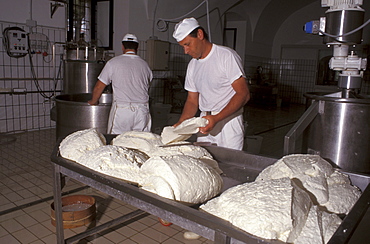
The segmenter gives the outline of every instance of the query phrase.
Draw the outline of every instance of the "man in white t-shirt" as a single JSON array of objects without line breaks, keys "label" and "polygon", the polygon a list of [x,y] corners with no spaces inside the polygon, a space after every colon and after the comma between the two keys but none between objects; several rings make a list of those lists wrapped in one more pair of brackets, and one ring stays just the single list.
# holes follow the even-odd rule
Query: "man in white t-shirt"
[{"label": "man in white t-shirt", "polygon": [[113,58],[107,62],[99,76],[93,91],[92,99],[87,102],[91,105],[97,105],[100,97],[106,86],[112,83],[113,95],[113,102],[109,117],[108,128],[107,134],[121,134],[128,131],[150,131],[151,127],[151,118],[149,110],[149,96],[148,92],[150,83],[153,77],[152,72],[146,61],[137,55],[138,44],[138,40],[136,36],[132,34],[126,34],[122,41],[122,46],[123,54]]},{"label": "man in white t-shirt", "polygon": [[184,49],[184,52],[193,58],[188,65],[185,82],[185,88],[188,92],[187,99],[181,116],[175,127],[185,120],[195,116],[199,108],[202,116],[210,122],[204,127],[199,128],[200,134],[197,139],[197,141],[216,143],[218,146],[242,150],[244,142],[243,108],[250,98],[250,95],[243,68],[240,56],[233,50],[227,47],[217,45],[210,42],[207,34],[194,18],[187,18],[176,24],[173,36]]}]

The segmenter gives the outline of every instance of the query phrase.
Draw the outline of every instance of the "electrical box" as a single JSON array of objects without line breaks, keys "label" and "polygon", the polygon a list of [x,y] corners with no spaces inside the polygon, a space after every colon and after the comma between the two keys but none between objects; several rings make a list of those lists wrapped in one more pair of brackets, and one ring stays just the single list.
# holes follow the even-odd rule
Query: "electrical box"
[{"label": "electrical box", "polygon": [[48,37],[44,34],[40,33],[31,33],[29,34],[30,50],[32,54],[36,53],[37,54],[44,53],[48,53],[49,51],[49,41]]},{"label": "electrical box", "polygon": [[28,47],[27,43],[28,43],[27,37],[27,33],[23,31],[19,30],[9,30],[8,32],[9,48],[9,52],[12,53],[17,54],[15,53],[22,54],[27,54],[28,52]]},{"label": "electrical box", "polygon": [[154,71],[168,70],[169,68],[169,62],[170,44],[169,42],[158,40],[152,39],[150,39],[146,41],[146,60],[148,63],[150,68]]}]

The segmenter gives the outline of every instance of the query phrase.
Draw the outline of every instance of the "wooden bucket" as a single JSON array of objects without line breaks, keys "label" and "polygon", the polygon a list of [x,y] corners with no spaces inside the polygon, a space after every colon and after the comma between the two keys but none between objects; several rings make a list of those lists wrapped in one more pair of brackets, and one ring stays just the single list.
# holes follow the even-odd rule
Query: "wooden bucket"
[{"label": "wooden bucket", "polygon": [[[83,195],[72,195],[70,196],[62,197],[62,209],[63,229],[69,229],[79,227],[90,223],[95,220],[96,214],[96,205],[95,198],[91,196]],[[51,205],[51,222],[54,227],[56,224],[54,202]]]}]

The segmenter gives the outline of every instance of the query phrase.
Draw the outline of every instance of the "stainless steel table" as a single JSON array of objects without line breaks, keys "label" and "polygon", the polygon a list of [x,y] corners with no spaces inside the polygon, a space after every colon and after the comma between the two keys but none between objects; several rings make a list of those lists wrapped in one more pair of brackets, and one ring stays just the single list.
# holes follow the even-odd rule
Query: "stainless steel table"
[{"label": "stainless steel table", "polygon": [[[226,243],[246,243],[250,244],[259,243],[283,243],[276,240],[263,240],[235,227],[228,222],[198,209],[199,205],[190,206],[158,196],[126,182],[97,172],[83,166],[73,161],[62,158],[59,154],[59,141],[52,154],[51,159],[54,171],[54,202],[56,221],[57,243],[71,243],[138,216],[148,213],[169,221],[183,228],[201,235],[217,244]],[[69,177],[138,208],[139,209],[109,222],[90,229],[83,233],[65,239],[63,226],[61,201],[62,179],[65,175]],[[274,163],[276,159],[249,154],[245,152],[214,146],[207,146],[206,148],[219,163],[219,167],[224,171],[224,190],[238,184],[253,181],[264,168]],[[346,243],[352,239],[353,232],[361,238],[367,235],[366,231],[356,232],[370,223],[370,214],[368,210],[370,202],[370,176],[349,173],[353,183],[363,190],[363,194],[351,211],[346,217],[329,243],[333,244]],[[114,135],[106,135],[108,141],[112,139]]]}]

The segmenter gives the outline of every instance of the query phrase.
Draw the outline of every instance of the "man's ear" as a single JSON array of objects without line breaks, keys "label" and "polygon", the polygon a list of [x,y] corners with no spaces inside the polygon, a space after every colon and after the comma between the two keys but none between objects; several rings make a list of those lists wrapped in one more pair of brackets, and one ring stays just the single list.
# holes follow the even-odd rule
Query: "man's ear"
[{"label": "man's ear", "polygon": [[205,39],[204,38],[204,34],[202,30],[200,29],[198,29],[197,33],[197,37],[201,40]]}]

